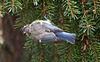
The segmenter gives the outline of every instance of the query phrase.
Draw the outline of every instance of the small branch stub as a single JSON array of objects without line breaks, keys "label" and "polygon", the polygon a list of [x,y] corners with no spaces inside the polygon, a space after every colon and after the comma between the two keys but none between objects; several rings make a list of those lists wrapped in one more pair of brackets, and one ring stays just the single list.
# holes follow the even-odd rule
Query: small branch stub
[{"label": "small branch stub", "polygon": [[96,13],[96,7],[95,0],[93,0],[94,6],[94,10],[93,11],[95,15]]},{"label": "small branch stub", "polygon": [[14,7],[14,0],[12,0],[12,7]]},{"label": "small branch stub", "polygon": [[86,49],[86,43],[83,47],[83,51],[87,50]]},{"label": "small branch stub", "polygon": [[86,25],[86,28],[88,28],[92,25]]},{"label": "small branch stub", "polygon": [[86,39],[86,43],[88,46],[89,42],[88,44],[88,39]]}]

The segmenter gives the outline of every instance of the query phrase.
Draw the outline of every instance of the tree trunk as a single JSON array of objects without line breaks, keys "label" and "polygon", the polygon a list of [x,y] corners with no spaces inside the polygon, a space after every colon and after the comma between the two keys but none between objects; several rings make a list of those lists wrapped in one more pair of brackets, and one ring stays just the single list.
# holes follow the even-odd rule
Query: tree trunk
[{"label": "tree trunk", "polygon": [[[2,33],[2,27],[1,18],[0,21],[0,48],[2,43],[3,45]],[[3,62],[2,59],[1,47],[0,49],[0,62]]]},{"label": "tree trunk", "polygon": [[4,42],[5,47],[3,48],[4,50],[0,53],[3,53],[4,60],[2,61],[7,62],[19,62],[20,59],[22,55],[23,49],[24,40],[23,39],[24,37],[22,33],[21,34],[21,29],[17,28],[16,30],[14,26],[14,25],[16,17],[15,15],[12,16],[7,14],[3,16],[2,21],[3,34]]}]

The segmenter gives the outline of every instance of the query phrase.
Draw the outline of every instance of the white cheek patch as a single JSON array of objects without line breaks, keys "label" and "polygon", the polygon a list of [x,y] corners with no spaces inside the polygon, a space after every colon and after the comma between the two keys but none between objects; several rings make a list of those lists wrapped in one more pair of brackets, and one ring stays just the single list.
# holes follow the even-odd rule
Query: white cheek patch
[{"label": "white cheek patch", "polygon": [[41,40],[38,41],[41,43]]},{"label": "white cheek patch", "polygon": [[24,35],[26,32],[23,32]]}]

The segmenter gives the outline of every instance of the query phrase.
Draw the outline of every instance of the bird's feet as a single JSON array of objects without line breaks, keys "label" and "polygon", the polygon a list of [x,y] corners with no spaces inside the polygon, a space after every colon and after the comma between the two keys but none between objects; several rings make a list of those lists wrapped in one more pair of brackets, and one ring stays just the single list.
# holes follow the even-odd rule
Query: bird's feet
[{"label": "bird's feet", "polygon": [[55,39],[55,42],[57,42],[57,39]]}]

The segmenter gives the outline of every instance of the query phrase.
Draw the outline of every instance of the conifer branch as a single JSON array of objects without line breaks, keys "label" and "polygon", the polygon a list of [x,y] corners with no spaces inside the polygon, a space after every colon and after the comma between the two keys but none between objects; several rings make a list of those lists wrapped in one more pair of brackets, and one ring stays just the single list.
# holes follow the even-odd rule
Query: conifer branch
[{"label": "conifer branch", "polygon": [[[88,36],[85,31],[84,36],[84,40],[85,38],[83,45],[83,55],[84,53],[84,51],[85,51],[88,44],[88,38],[87,38]],[[83,11],[85,15],[85,18],[87,16],[86,12],[87,12],[85,9],[84,5],[85,1],[86,0],[82,0]],[[90,26],[89,24],[88,26],[88,21],[86,19],[86,28],[89,28]],[[83,59],[82,61],[84,62],[84,55],[83,56],[82,60]]]},{"label": "conifer branch", "polygon": [[23,13],[25,11],[22,21],[22,28],[24,26],[24,22],[27,14],[30,8],[30,6],[33,4],[30,4],[28,8],[26,9],[28,10],[22,9]]},{"label": "conifer branch", "polygon": [[[4,8],[4,2],[5,1],[1,0],[2,7],[0,8]],[[5,10],[1,9],[0,10],[1,11],[0,14],[3,14],[1,13]]]},{"label": "conifer branch", "polygon": [[[64,54],[65,59],[67,55],[66,54],[67,49],[66,51],[65,49]],[[68,48],[68,42],[66,45],[66,48]]]},{"label": "conifer branch", "polygon": [[63,24],[62,14],[61,9],[61,7],[60,0],[57,0],[58,4],[59,11],[60,13],[60,17],[59,21],[62,21]]},{"label": "conifer branch", "polygon": [[[26,17],[27,11],[28,13],[29,8],[28,8],[25,13],[22,20],[22,28],[24,26],[24,22]],[[24,12],[24,9],[23,10]]]},{"label": "conifer branch", "polygon": [[[63,28],[61,29],[68,29],[65,31],[70,32],[76,32],[77,35],[75,39],[76,39],[75,44],[73,45],[70,45],[68,42],[66,45],[66,41],[64,44],[63,42],[59,43],[60,47],[57,46],[59,45],[49,44],[51,45],[45,44],[45,49],[43,44],[33,43],[31,39],[31,42],[29,37],[28,36],[25,40],[28,42],[25,42],[26,51],[28,51],[30,52],[30,48],[32,52],[31,53],[33,53],[30,58],[30,60],[37,62],[37,61],[42,62],[50,62],[51,60],[57,62],[61,61],[61,62],[65,61],[68,62],[72,61],[73,62],[79,62],[77,61],[81,60],[81,62],[90,61],[99,62],[100,55],[98,50],[100,49],[98,45],[99,45],[98,39],[100,38],[100,34],[98,30],[99,30],[99,20],[100,16],[99,11],[100,1],[96,0],[83,0],[79,1],[73,0],[74,1],[70,0],[49,0],[51,1],[45,0],[12,0],[1,0],[0,12],[1,10],[4,15],[11,13],[12,13],[12,16],[15,13],[17,13],[17,16],[19,16],[15,22],[17,23],[15,25],[19,27],[23,27],[26,24],[28,24],[36,19],[36,18],[41,19],[41,17],[40,15],[43,14],[43,15],[46,14],[47,10],[50,9],[50,11],[48,11],[49,14],[54,16],[55,17],[50,16],[54,22],[56,22],[61,25],[55,25],[61,27]],[[89,37],[93,37],[94,42],[93,43],[89,40],[91,39],[93,39]],[[80,38],[82,39],[81,42],[82,40],[81,44],[77,41],[81,39]],[[76,22],[70,21],[66,21],[70,19],[70,20],[74,20]],[[25,52],[24,57],[27,56],[28,52],[27,55]],[[76,48],[74,50],[74,45],[78,48]],[[91,11],[91,8],[94,8],[93,11]],[[54,60],[52,60],[52,57],[54,57]],[[50,50],[49,46],[52,47]],[[25,60],[24,60],[21,62],[25,62]],[[10,24],[10,21],[6,22],[8,23],[9,22]],[[36,46],[40,46],[41,47],[36,47]],[[79,60],[74,60],[74,59],[78,59]],[[40,11],[41,13],[41,14],[38,12]],[[98,34],[98,38],[97,36],[96,34]],[[91,51],[91,47],[92,45],[92,49]],[[21,9],[21,10],[18,9],[22,8]],[[94,15],[95,13],[96,15],[96,16]],[[76,17],[77,19],[77,20],[75,19]],[[33,46],[34,48],[34,49],[32,48]],[[59,19],[58,21],[56,20]],[[66,20],[65,22],[63,21]],[[78,57],[81,56],[83,57]],[[92,60],[90,59],[93,58]],[[88,9],[88,13],[87,11]],[[3,22],[5,22],[4,20]],[[97,39],[97,43],[96,41]],[[38,3],[40,4],[37,4]],[[83,8],[80,8],[81,7]],[[47,8],[49,9],[46,9]],[[40,16],[37,16],[38,15]],[[95,18],[92,18],[93,17]],[[12,27],[12,24],[11,25]],[[78,25],[75,25],[76,24]],[[89,25],[90,24],[92,25]],[[93,31],[94,30],[96,31]],[[62,48],[64,49],[61,49]],[[47,54],[44,54],[45,53]],[[90,53],[92,54],[89,54]],[[49,55],[50,54],[52,55]],[[85,55],[86,54],[88,55]],[[40,10],[41,9],[41,11]]]},{"label": "conifer branch", "polygon": [[4,2],[5,1],[1,0],[1,3],[3,6],[4,7],[3,3],[4,5]]}]

